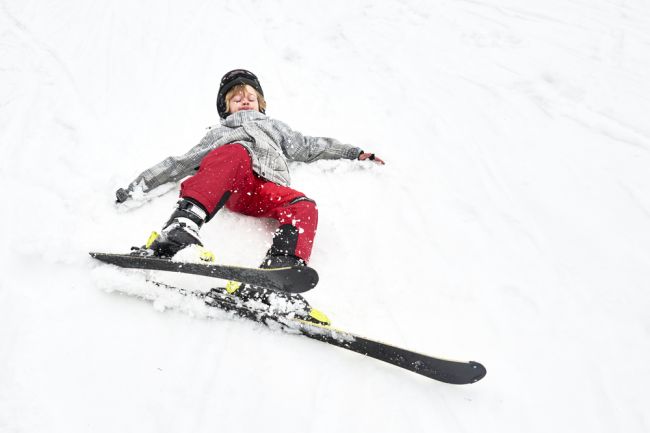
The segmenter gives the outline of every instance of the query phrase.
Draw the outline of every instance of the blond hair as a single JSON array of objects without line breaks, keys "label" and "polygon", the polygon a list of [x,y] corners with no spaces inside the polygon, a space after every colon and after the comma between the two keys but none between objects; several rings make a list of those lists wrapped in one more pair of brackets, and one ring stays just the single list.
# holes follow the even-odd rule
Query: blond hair
[{"label": "blond hair", "polygon": [[230,101],[234,95],[241,93],[250,93],[249,87],[256,95],[258,99],[258,103],[260,112],[264,112],[266,108],[266,102],[263,95],[251,86],[246,84],[237,84],[231,89],[227,92],[225,97],[226,109],[226,113],[230,113]]}]

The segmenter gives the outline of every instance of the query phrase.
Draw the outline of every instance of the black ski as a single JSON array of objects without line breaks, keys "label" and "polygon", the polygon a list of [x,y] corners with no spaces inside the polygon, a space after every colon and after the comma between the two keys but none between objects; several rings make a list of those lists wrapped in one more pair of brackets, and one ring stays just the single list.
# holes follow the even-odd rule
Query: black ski
[{"label": "black ski", "polygon": [[470,384],[478,381],[486,375],[486,369],[482,364],[473,361],[465,362],[442,359],[415,352],[363,337],[330,326],[320,325],[286,315],[275,314],[266,310],[257,309],[243,303],[236,297],[226,293],[224,289],[217,288],[205,293],[187,290],[156,282],[156,285],[177,291],[184,295],[190,295],[203,299],[208,306],[231,312],[238,316],[267,325],[280,324],[284,329],[299,333],[307,337],[317,340],[374,358],[441,382],[452,384]]},{"label": "black ski", "polygon": [[318,274],[313,268],[300,266],[270,269],[251,268],[225,265],[178,262],[167,259],[126,254],[116,254],[95,252],[89,253],[95,259],[124,268],[130,268],[176,272],[206,276],[235,281],[282,291],[294,293],[302,293],[315,287],[318,282]]}]

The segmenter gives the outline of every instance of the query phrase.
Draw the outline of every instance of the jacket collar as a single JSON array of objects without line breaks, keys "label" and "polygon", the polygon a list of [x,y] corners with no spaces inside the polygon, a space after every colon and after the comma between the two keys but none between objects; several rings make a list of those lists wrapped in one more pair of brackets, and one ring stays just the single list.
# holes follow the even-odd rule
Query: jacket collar
[{"label": "jacket collar", "polygon": [[221,124],[228,127],[232,128],[241,126],[246,122],[256,120],[266,119],[266,115],[260,112],[252,110],[245,110],[243,111],[239,111],[230,115],[226,118],[221,120]]}]

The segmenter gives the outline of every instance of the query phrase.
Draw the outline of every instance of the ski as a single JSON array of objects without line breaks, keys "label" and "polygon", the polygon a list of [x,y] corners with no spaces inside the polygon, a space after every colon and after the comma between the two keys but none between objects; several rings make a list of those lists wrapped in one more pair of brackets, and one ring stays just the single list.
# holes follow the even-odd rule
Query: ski
[{"label": "ski", "polygon": [[316,340],[355,352],[390,364],[432,379],[449,384],[470,384],[481,380],[486,374],[486,368],[480,363],[473,361],[466,362],[443,359],[419,353],[360,336],[328,325],[321,325],[297,318],[290,315],[274,313],[267,310],[256,308],[242,302],[236,297],[227,293],[225,289],[215,288],[207,292],[192,291],[157,282],[152,282],[157,285],[177,292],[186,296],[194,296],[203,300],[207,306],[216,308],[232,313],[237,316],[269,326],[279,325],[286,331],[297,333]]},{"label": "ski", "polygon": [[299,266],[269,269],[252,268],[226,265],[180,262],[155,257],[126,254],[117,254],[97,252],[89,252],[91,256],[97,260],[124,268],[129,268],[175,272],[219,278],[292,293],[300,293],[305,292],[315,287],[318,282],[318,274],[314,269],[306,266]]}]

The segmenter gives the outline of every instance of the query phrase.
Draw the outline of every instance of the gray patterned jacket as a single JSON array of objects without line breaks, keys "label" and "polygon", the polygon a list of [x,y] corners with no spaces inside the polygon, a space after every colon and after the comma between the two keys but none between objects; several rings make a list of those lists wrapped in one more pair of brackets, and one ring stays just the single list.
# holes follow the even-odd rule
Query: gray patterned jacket
[{"label": "gray patterned jacket", "polygon": [[129,193],[139,188],[145,193],[168,182],[174,182],[195,173],[206,154],[222,145],[230,143],[238,143],[244,146],[251,156],[253,169],[259,176],[278,184],[288,186],[290,182],[288,161],[312,162],[321,159],[357,159],[361,152],[360,148],[344,144],[331,138],[305,136],[294,130],[284,123],[270,118],[259,112],[250,110],[237,112],[220,121],[222,126],[211,128],[201,141],[184,155],[175,157],[171,156],[141,173],[128,187]]}]

